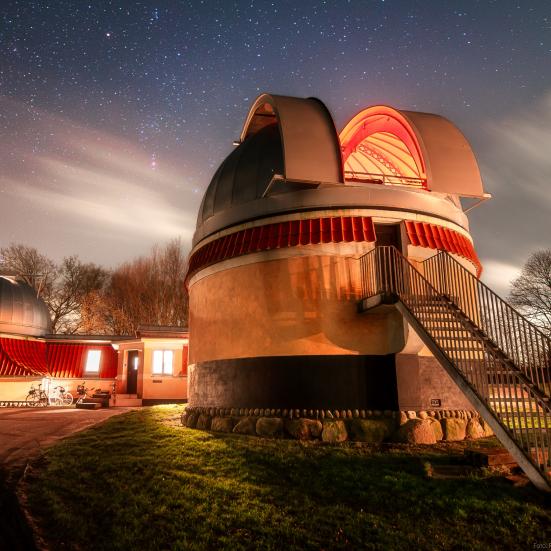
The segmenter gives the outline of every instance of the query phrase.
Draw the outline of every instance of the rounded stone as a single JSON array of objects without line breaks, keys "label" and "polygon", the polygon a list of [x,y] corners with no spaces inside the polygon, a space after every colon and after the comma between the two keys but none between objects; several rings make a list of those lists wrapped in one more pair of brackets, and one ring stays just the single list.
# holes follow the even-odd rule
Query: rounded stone
[{"label": "rounded stone", "polygon": [[283,432],[283,419],[276,417],[261,417],[257,420],[256,427],[256,433],[260,436],[264,436],[271,437],[280,436]]},{"label": "rounded stone", "polygon": [[211,425],[211,419],[210,415],[203,413],[201,413],[198,418],[197,421],[195,428],[199,430],[209,430]]},{"label": "rounded stone", "polygon": [[442,426],[444,434],[444,440],[449,441],[460,441],[465,439],[466,435],[466,430],[467,424],[466,420],[455,418],[450,417],[443,420],[442,422]]},{"label": "rounded stone", "polygon": [[433,422],[428,419],[409,419],[406,423],[401,426],[397,432],[396,437],[398,441],[406,443],[417,444],[434,444],[437,442],[434,430],[432,426]]},{"label": "rounded stone", "polygon": [[212,419],[211,424],[210,430],[217,432],[224,432],[229,433],[233,431],[233,429],[237,422],[234,418],[230,417],[216,417]]},{"label": "rounded stone", "polygon": [[248,416],[243,418],[234,426],[233,431],[234,433],[246,435],[256,435],[256,427],[257,419],[253,417]]},{"label": "rounded stone", "polygon": [[303,418],[297,418],[299,419],[287,420],[285,423],[285,429],[289,435],[298,440],[307,440],[319,438],[322,428],[322,424],[320,421]]},{"label": "rounded stone", "polygon": [[469,419],[467,423],[466,432],[466,437],[470,439],[476,439],[485,437],[484,429],[481,424],[477,419]]},{"label": "rounded stone", "polygon": [[376,419],[353,419],[348,422],[348,428],[351,440],[372,443],[380,443],[390,437],[396,429],[396,423],[393,419],[386,417],[388,418]]},{"label": "rounded stone", "polygon": [[428,417],[429,422],[431,422],[433,431],[434,431],[435,439],[438,441],[442,441],[444,437],[442,427],[440,421],[437,420],[431,417]]},{"label": "rounded stone", "polygon": [[322,431],[321,436],[322,441],[327,442],[342,442],[347,440],[348,436],[347,430],[344,421],[338,419],[334,420],[330,420],[326,419],[323,423],[323,427]]}]

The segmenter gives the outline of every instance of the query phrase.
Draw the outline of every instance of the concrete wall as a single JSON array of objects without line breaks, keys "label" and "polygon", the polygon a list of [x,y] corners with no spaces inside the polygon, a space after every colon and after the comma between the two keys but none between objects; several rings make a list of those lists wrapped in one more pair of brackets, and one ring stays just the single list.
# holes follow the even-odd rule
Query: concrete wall
[{"label": "concrete wall", "polygon": [[[117,382],[118,393],[128,394],[126,384],[128,369],[128,351],[138,350],[139,366],[137,384],[137,394],[139,398],[155,400],[187,399],[187,372],[182,372],[183,360],[188,350],[187,339],[144,338],[130,343],[121,343],[119,347],[119,358]],[[157,375],[152,373],[153,350],[174,350],[173,375]]]},{"label": "concrete wall", "polygon": [[[153,340],[144,339],[144,355],[141,397],[141,399],[175,399],[182,400],[187,398],[187,374],[182,373],[182,366],[183,354],[187,352],[187,348],[183,348],[182,341],[168,341],[160,342]],[[153,365],[153,350],[171,350],[174,352],[173,361],[173,375],[161,375],[152,373]]]},{"label": "concrete wall", "polygon": [[[42,382],[42,377],[19,377],[7,378],[1,378],[0,385],[0,401],[24,401],[32,384],[37,388],[38,384]],[[50,383],[51,387],[62,386],[73,395],[75,402],[77,398],[76,389],[78,385],[84,383],[89,390],[89,394],[92,394],[94,390],[98,388],[104,391],[111,391],[114,379],[97,379],[88,377],[84,379],[65,379],[51,378]]]},{"label": "concrete wall", "polygon": [[190,363],[232,358],[270,356],[353,354],[368,355],[388,354],[399,351],[404,345],[403,325],[400,314],[395,311],[383,314],[357,314],[356,303],[360,296],[358,263],[356,259],[339,256],[315,255],[305,250],[304,256],[270,260],[269,252],[265,253],[267,261],[237,266],[211,274],[193,283],[190,288]]},{"label": "concrete wall", "polygon": [[[425,410],[468,410],[474,408],[436,359],[432,355],[404,354],[396,354],[396,374],[398,390],[398,401],[400,410],[412,410],[416,411]],[[440,407],[430,403],[432,399],[440,399]]]}]

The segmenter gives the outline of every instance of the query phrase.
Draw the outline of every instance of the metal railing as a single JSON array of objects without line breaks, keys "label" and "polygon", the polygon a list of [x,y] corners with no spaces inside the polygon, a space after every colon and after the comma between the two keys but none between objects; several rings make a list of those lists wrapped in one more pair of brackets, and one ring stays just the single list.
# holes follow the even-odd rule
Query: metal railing
[{"label": "metal railing", "polygon": [[407,186],[422,189],[426,189],[426,179],[406,176],[380,173],[373,173],[350,170],[345,170],[344,172],[345,180],[361,183],[368,183]]},{"label": "metal railing", "polygon": [[543,394],[549,394],[549,386],[551,374],[551,340],[521,314],[447,253],[442,251],[423,262],[423,270],[425,277],[438,292],[453,297],[458,306],[470,319],[475,321],[478,326],[491,341],[498,348],[522,371]]},{"label": "metal railing", "polygon": [[[386,246],[376,248],[360,258],[362,301],[381,294],[387,302],[400,303],[440,354],[473,392],[476,399],[499,424],[526,458],[549,483],[549,471],[551,467],[551,404],[548,394],[539,382],[546,376],[546,364],[539,359],[542,353],[549,350],[550,341],[509,305],[452,259],[443,257],[425,262],[425,277],[395,248]],[[506,334],[509,327],[519,328],[515,336]],[[537,334],[539,347],[534,343]],[[532,351],[536,358],[529,356]]]}]

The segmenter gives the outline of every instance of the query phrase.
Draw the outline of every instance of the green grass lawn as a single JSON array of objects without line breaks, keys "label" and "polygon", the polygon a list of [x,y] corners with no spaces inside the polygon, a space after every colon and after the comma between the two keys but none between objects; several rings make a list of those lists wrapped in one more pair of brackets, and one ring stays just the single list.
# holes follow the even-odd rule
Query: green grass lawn
[{"label": "green grass lawn", "polygon": [[157,406],[114,417],[103,424],[76,435],[51,448],[27,478],[26,491],[30,509],[52,549],[156,550],[161,549],[435,549],[532,549],[534,544],[551,542],[551,507],[547,498],[529,488],[518,488],[497,475],[438,480],[427,476],[430,466],[462,462],[461,445],[412,448],[393,446],[384,449],[350,443],[337,446],[210,433],[179,427],[180,406]]}]

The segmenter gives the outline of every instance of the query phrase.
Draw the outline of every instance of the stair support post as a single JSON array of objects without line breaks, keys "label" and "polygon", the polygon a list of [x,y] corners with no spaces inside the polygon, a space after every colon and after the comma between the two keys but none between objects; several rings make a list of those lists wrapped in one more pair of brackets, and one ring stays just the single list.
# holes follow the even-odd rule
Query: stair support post
[{"label": "stair support post", "polygon": [[500,440],[520,466],[534,485],[540,490],[551,493],[551,485],[545,476],[540,472],[527,455],[528,453],[520,447],[505,429],[488,406],[479,396],[455,366],[437,345],[417,319],[402,302],[398,301],[394,304],[408,322],[414,328],[421,339],[470,402],[492,429],[496,436]]}]

